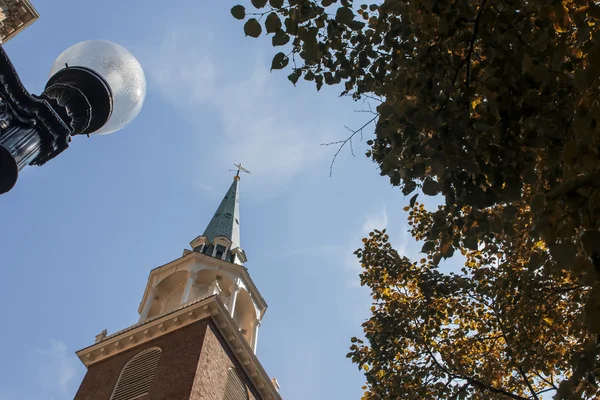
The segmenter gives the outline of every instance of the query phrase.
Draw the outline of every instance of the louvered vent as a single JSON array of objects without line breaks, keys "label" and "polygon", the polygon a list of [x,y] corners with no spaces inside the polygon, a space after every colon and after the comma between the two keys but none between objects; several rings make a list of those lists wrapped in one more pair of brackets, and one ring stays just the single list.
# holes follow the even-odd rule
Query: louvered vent
[{"label": "louvered vent", "polygon": [[237,370],[234,368],[230,368],[228,372],[227,382],[226,383],[225,394],[223,400],[248,400],[249,398],[247,389]]},{"label": "louvered vent", "polygon": [[125,366],[122,371],[112,396],[110,400],[131,400],[136,399],[148,393],[152,382],[156,372],[161,355],[161,350],[157,348],[153,348],[144,351],[133,357]]}]

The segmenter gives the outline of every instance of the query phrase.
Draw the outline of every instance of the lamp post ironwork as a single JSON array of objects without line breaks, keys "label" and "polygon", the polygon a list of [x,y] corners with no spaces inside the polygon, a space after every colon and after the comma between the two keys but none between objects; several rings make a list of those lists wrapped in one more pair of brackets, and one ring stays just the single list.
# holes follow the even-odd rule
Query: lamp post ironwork
[{"label": "lamp post ironwork", "polygon": [[80,43],[69,48],[58,57],[51,70],[50,77],[41,95],[30,94],[24,86],[4,49],[0,45],[0,194],[8,192],[16,183],[19,171],[28,165],[43,165],[66,149],[74,135],[108,134],[120,129],[131,121],[139,113],[145,97],[146,85],[143,71],[137,60],[124,48],[111,42],[94,40]]}]

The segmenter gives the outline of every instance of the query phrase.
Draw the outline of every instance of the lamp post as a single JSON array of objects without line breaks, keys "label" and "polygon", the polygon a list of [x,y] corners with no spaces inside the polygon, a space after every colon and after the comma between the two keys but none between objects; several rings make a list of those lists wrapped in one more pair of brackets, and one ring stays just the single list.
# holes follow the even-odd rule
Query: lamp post
[{"label": "lamp post", "polygon": [[16,183],[19,171],[27,165],[42,165],[66,149],[74,135],[107,134],[117,131],[134,119],[142,107],[146,91],[146,84],[143,70],[134,56],[121,46],[107,41],[93,40],[76,44],[62,53],[51,68],[50,77],[41,95],[32,95],[24,87],[4,49],[0,45],[0,194],[8,192]]}]

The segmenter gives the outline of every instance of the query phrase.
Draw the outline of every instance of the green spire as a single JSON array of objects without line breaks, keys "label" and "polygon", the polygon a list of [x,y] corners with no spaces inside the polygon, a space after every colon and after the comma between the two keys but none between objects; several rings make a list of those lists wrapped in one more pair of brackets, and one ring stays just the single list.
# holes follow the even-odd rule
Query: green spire
[{"label": "green spire", "polygon": [[239,192],[238,188],[239,176],[236,176],[216,212],[207,227],[202,236],[206,237],[212,244],[215,237],[222,236],[227,238],[232,241],[231,250],[240,247],[239,214]]}]

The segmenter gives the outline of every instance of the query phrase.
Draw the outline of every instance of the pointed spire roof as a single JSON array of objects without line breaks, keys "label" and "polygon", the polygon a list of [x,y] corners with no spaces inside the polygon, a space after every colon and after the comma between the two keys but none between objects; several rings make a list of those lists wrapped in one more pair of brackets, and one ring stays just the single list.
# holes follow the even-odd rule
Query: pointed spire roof
[{"label": "pointed spire roof", "polygon": [[209,223],[202,236],[207,238],[209,242],[213,242],[216,237],[225,237],[232,242],[231,249],[240,247],[239,209],[239,192],[238,188],[239,176],[235,176],[231,185],[216,212]]}]

